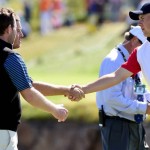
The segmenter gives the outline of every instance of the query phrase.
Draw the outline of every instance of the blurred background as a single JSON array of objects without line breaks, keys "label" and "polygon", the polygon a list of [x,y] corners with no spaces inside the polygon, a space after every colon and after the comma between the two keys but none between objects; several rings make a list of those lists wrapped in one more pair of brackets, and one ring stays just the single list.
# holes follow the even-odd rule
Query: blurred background
[{"label": "blurred background", "polygon": [[[131,25],[136,25],[137,23],[129,19],[128,14],[129,10],[139,9],[146,2],[150,0],[87,0],[0,0],[0,7],[11,7],[17,12],[21,19],[21,23],[23,28],[24,37],[22,40],[22,46],[17,50],[23,57],[27,65],[30,76],[35,80],[43,81],[55,84],[71,85],[75,83],[80,84],[84,84],[96,79],[98,77],[98,73],[101,62],[111,49],[119,43],[123,41],[125,31],[127,31]],[[19,150],[90,150],[101,150],[101,143],[98,124],[98,111],[95,100],[95,93],[87,95],[81,102],[72,102],[63,96],[52,96],[47,98],[56,103],[63,103],[69,111],[68,119],[63,123],[58,123],[52,116],[29,105],[22,98],[22,122],[19,128],[18,134],[19,136]],[[148,139],[150,136],[149,129],[149,119],[147,119],[144,124],[145,125]]]}]

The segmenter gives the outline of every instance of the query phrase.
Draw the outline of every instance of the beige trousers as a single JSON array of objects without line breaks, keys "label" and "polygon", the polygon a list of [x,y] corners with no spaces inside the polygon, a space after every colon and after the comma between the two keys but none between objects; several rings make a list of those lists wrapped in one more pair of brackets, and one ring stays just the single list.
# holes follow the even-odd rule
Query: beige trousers
[{"label": "beige trousers", "polygon": [[18,142],[18,139],[17,132],[12,131],[8,130],[0,130],[0,150],[18,150],[17,146]]}]

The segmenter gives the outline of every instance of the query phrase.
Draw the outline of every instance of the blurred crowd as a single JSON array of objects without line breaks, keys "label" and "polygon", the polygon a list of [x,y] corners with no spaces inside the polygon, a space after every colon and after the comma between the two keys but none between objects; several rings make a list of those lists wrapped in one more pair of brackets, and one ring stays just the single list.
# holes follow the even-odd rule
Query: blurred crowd
[{"label": "blurred crowd", "polygon": [[[85,14],[83,20],[87,22],[88,24],[89,30],[93,29],[95,30],[101,26],[104,22],[109,21],[113,22],[124,21],[126,22],[128,26],[137,24],[137,22],[133,22],[130,18],[129,20],[128,14],[126,14],[126,10],[131,9],[140,9],[142,5],[146,2],[150,2],[150,0],[131,0],[133,1],[128,0],[124,1],[125,0],[82,0],[83,7]],[[71,7],[77,7],[74,5],[76,2],[72,0],[38,0],[38,4],[39,20],[39,30],[41,35],[46,35],[61,27],[65,25],[69,26],[73,25],[76,21],[79,21],[77,19],[72,17],[74,12],[70,12],[70,6],[68,5],[68,1],[72,2]],[[19,12],[23,29],[23,32],[26,38],[31,32],[31,22],[33,10],[35,8],[35,4],[33,4],[33,1],[27,0],[20,0],[21,4],[22,4],[23,8],[22,12]],[[6,5],[11,0],[0,0],[0,6]]]},{"label": "blurred crowd", "polygon": [[54,30],[55,29],[57,29],[61,27],[64,23],[66,8],[65,2],[62,0],[40,0],[39,4],[40,16],[40,30],[42,35],[44,35]]}]

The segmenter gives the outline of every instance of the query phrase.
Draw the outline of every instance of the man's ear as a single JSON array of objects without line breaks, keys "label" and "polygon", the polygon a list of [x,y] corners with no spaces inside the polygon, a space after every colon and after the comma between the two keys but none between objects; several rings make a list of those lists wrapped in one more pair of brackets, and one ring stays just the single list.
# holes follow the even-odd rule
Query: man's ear
[{"label": "man's ear", "polygon": [[12,28],[10,24],[5,31],[5,33],[10,34],[12,32]]},{"label": "man's ear", "polygon": [[136,44],[138,39],[135,37],[134,37],[130,40],[132,40],[132,45]]}]

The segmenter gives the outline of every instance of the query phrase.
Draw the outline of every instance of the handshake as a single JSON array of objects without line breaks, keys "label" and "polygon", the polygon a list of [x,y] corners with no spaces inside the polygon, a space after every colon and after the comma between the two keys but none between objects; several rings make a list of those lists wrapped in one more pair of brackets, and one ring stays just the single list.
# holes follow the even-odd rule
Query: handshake
[{"label": "handshake", "polygon": [[71,85],[70,89],[66,95],[63,96],[68,97],[68,99],[70,99],[72,101],[77,101],[75,102],[82,100],[80,99],[85,98],[85,93],[83,91],[81,86],[79,85],[74,85],[76,84],[72,85]]},{"label": "handshake", "polygon": [[[80,99],[85,98],[85,93],[83,91],[82,87],[79,85],[72,85],[68,87],[64,87],[63,89],[63,93],[65,94],[62,94],[66,97],[68,97],[68,99],[72,101],[77,101],[75,102],[82,100]],[[64,104],[56,104],[58,105],[54,105],[55,109],[54,113],[52,113],[55,118],[58,119],[58,122],[62,122],[66,120],[68,116],[68,110],[62,105]]]}]

